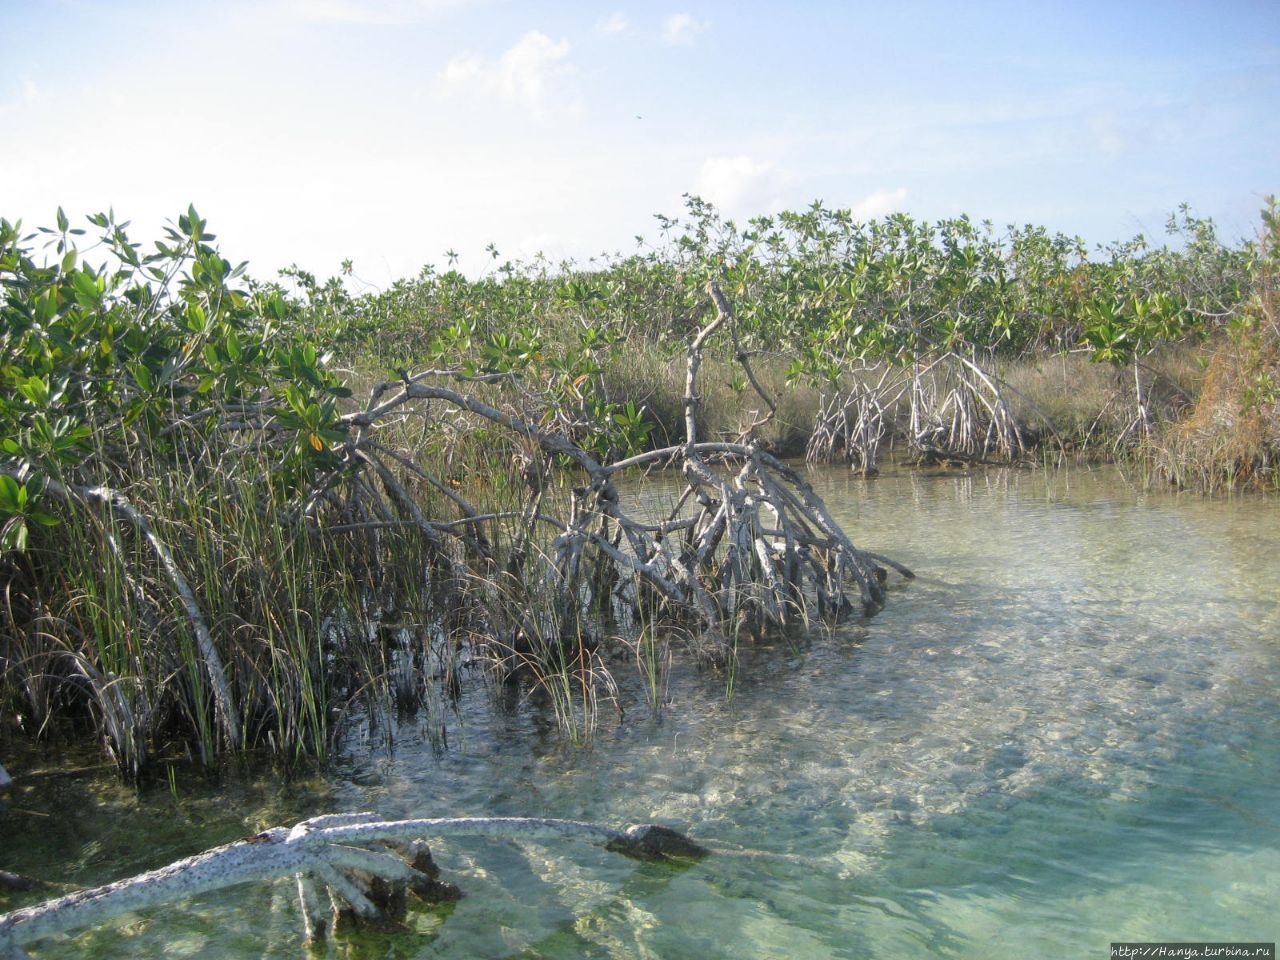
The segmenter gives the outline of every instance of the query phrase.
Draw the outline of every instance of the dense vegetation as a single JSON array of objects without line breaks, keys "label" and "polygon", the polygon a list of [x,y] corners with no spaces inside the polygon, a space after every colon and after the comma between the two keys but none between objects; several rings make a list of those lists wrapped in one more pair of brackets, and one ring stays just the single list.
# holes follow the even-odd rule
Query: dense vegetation
[{"label": "dense vegetation", "polygon": [[[298,268],[263,283],[223,258],[194,209],[145,251],[109,213],[27,234],[0,220],[0,524],[0,700],[23,732],[40,736],[66,723],[91,727],[125,770],[137,772],[159,756],[214,757],[264,745],[283,757],[322,756],[353,717],[384,724],[398,710],[437,709],[468,670],[525,668],[573,731],[590,720],[620,650],[654,678],[676,636],[712,662],[730,662],[738,635],[803,620],[810,595],[823,615],[843,615],[846,579],[874,610],[883,569],[830,529],[801,478],[769,453],[800,454],[875,472],[885,442],[928,462],[1016,461],[1043,445],[1136,452],[1177,482],[1275,481],[1278,349],[1273,289],[1280,224],[1268,210],[1264,242],[1229,245],[1185,210],[1168,222],[1177,244],[1157,247],[1140,238],[1098,249],[1033,226],[997,230],[961,217],[929,225],[899,214],[869,224],[822,205],[736,225],[694,198],[682,220],[661,219],[657,244],[586,264],[498,263],[480,278],[431,268],[382,292],[353,294],[341,277],[322,282]],[[621,470],[677,462],[689,480],[687,508],[646,526],[615,506]],[[704,463],[713,453],[742,466],[734,487]],[[786,540],[784,578],[762,546],[767,534]],[[704,348],[712,375],[694,383]],[[777,515],[776,529],[759,519],[762,503]],[[1207,365],[1202,406],[1192,406]]]},{"label": "dense vegetation", "polygon": [[[869,224],[822,205],[736,224],[694,198],[684,219],[659,219],[660,237],[635,255],[606,257],[587,264],[501,263],[480,279],[430,268],[382,293],[351,297],[337,279],[322,285],[295,271],[316,330],[359,367],[373,358],[392,364],[439,358],[521,373],[528,383],[565,386],[566,371],[592,376],[579,413],[588,422],[642,423],[656,443],[678,434],[681,414],[678,371],[670,364],[707,314],[703,283],[715,277],[737,305],[741,348],[752,355],[784,407],[765,435],[780,452],[824,460],[841,459],[874,473],[882,443],[891,443],[922,459],[1017,459],[1046,434],[1058,445],[1130,448],[1150,440],[1158,421],[1174,419],[1199,386],[1189,350],[1240,319],[1264,260],[1256,243],[1223,244],[1211,222],[1182,211],[1167,222],[1173,245],[1155,246],[1142,236],[1090,252],[1081,241],[1034,226],[995,229],[963,217],[930,224],[899,214]],[[749,423],[754,394],[741,371],[727,368],[707,406],[712,430],[733,434]],[[1053,359],[1061,373],[1055,384],[1047,369]]]}]

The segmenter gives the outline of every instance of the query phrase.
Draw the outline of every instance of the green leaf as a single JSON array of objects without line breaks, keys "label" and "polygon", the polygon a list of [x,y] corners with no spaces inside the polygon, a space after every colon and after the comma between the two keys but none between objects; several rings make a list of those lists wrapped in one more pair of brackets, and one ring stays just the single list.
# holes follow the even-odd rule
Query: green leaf
[{"label": "green leaf", "polygon": [[207,316],[205,311],[200,305],[192,303],[188,305],[186,313],[186,325],[189,330],[195,333],[201,333],[205,331],[207,324]]},{"label": "green leaf", "polygon": [[285,391],[285,398],[292,409],[296,412],[299,417],[305,417],[307,413],[307,402],[305,394],[295,386],[288,386]]},{"label": "green leaf", "polygon": [[99,280],[86,267],[69,275],[77,303],[87,307],[96,307],[101,301],[102,291],[99,285]]},{"label": "green leaf", "polygon": [[31,376],[18,385],[19,392],[35,406],[41,408],[48,405],[50,394],[49,384],[41,376]]},{"label": "green leaf", "polygon": [[24,517],[12,517],[0,531],[0,549],[11,549],[20,552],[25,552],[28,540],[28,528]]},{"label": "green leaf", "polygon": [[10,513],[18,513],[21,508],[19,497],[21,487],[14,478],[7,474],[0,474],[0,509]]},{"label": "green leaf", "polygon": [[127,368],[133,377],[135,381],[143,391],[150,393],[154,390],[155,381],[151,371],[144,363],[139,362],[130,363]]}]

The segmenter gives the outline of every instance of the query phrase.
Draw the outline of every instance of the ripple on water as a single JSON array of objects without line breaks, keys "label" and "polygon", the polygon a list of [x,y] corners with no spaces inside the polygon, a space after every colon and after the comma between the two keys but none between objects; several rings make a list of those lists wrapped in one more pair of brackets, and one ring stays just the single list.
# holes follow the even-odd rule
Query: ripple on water
[{"label": "ripple on water", "polygon": [[[922,573],[877,619],[767,650],[747,650],[729,702],[724,677],[677,669],[669,693],[675,703],[659,721],[643,719],[642,696],[622,677],[629,718],[582,751],[564,747],[527,702],[494,714],[484,697],[468,699],[450,723],[452,749],[438,754],[412,726],[398,732],[394,756],[355,749],[341,773],[304,803],[260,797],[248,806],[266,821],[332,806],[372,807],[387,815],[524,814],[672,823],[716,847],[718,854],[687,870],[648,866],[575,845],[526,846],[461,839],[436,845],[440,860],[471,894],[447,915],[417,914],[419,937],[395,940],[394,955],[444,957],[950,957],[1094,955],[1112,940],[1266,939],[1280,895],[1280,613],[1279,524],[1273,503],[1136,496],[1110,472],[1058,474],[1001,472],[929,479],[891,474],[869,483],[833,470],[812,479],[858,542],[891,552]],[[203,901],[189,919],[159,918],[125,944],[158,954],[166,943],[183,955],[256,956],[243,931],[267,929],[268,955],[296,954],[296,933],[281,907],[246,910],[244,897]],[[113,806],[122,819],[105,840],[95,824],[96,856],[131,863],[126,847],[153,827],[160,799]],[[92,936],[105,957],[121,942],[106,930]],[[243,827],[236,817],[215,815],[204,813],[224,833]],[[85,857],[87,848],[67,837],[58,855]]]}]

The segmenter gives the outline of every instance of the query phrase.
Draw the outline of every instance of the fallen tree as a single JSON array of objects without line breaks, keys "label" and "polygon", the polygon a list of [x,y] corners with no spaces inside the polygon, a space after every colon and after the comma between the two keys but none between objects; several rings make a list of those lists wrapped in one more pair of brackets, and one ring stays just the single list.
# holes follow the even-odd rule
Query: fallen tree
[{"label": "fallen tree", "polygon": [[[369,813],[322,815],[288,827],[277,827],[137,876],[0,915],[0,960],[24,960],[26,946],[43,939],[101,923],[127,912],[154,907],[238,884],[292,877],[296,883],[306,939],[313,941],[326,939],[337,917],[352,916],[365,920],[395,920],[403,907],[406,888],[435,903],[461,896],[451,884],[441,883],[423,837],[482,836],[534,841],[567,838],[580,839],[633,858],[651,861],[697,860],[709,852],[679,832],[651,823],[621,829],[571,820],[533,818],[455,818],[384,821]],[[328,907],[321,901],[318,890],[327,890]]]}]

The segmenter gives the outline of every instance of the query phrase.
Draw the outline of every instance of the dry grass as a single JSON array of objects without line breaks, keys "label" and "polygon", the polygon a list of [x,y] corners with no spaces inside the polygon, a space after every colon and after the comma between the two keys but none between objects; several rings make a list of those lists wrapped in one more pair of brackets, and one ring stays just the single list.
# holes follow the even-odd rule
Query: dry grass
[{"label": "dry grass", "polygon": [[1219,332],[1212,346],[1203,387],[1198,402],[1181,421],[1165,431],[1160,443],[1151,445],[1150,458],[1157,472],[1177,484],[1209,491],[1246,485],[1280,490],[1280,263],[1280,218],[1273,199],[1270,210],[1263,213],[1267,229],[1260,244],[1261,266],[1256,295],[1241,315]]},{"label": "dry grass", "polygon": [[[683,442],[686,362],[683,352],[668,356],[643,343],[627,346],[621,354],[604,368],[607,396],[616,402],[633,402],[637,407],[644,406],[648,419],[657,425],[652,436],[655,447]],[[706,439],[736,438],[767,413],[767,405],[750,386],[741,368],[732,358],[707,356],[702,367],[702,406],[698,427],[700,436]],[[758,379],[777,404],[777,415],[758,432],[762,439],[781,456],[801,456],[814,423],[820,392],[809,384],[786,384],[786,361],[780,357],[755,357],[751,363]]]},{"label": "dry grass", "polygon": [[[1133,424],[1136,414],[1132,369],[1092,362],[1085,352],[1022,360],[1004,366],[998,371],[1013,413],[1034,442],[1055,446],[1059,439],[1069,449],[1113,456],[1118,438]],[[642,340],[625,343],[619,353],[603,363],[604,394],[614,403],[634,403],[654,426],[650,442],[656,447],[684,441],[684,386],[686,363],[683,351],[661,350]],[[754,371],[778,404],[776,417],[758,432],[776,453],[786,457],[801,456],[813,430],[823,387],[805,382],[786,383],[787,360],[779,355],[753,358]],[[699,436],[708,439],[735,438],[767,411],[732,357],[710,355],[704,360]],[[1203,347],[1179,346],[1162,350],[1143,360],[1142,377],[1155,424],[1177,423],[1198,400],[1212,356]],[[358,398],[388,373],[364,359],[345,372]],[[887,444],[903,439],[909,420],[906,399],[902,397],[886,411],[892,434]],[[478,384],[477,394],[491,400],[490,391]],[[880,372],[875,369],[864,374],[873,384]]]},{"label": "dry grass", "polygon": [[1170,427],[1150,452],[1156,471],[1174,483],[1211,492],[1246,485],[1280,487],[1280,402],[1275,385],[1280,384],[1280,337],[1257,335],[1224,336],[1211,355],[1200,400],[1186,418]]},{"label": "dry grass", "polygon": [[[1051,441],[1055,433],[1068,447],[1110,449],[1136,417],[1132,369],[1092,362],[1086,354],[1076,353],[1019,362],[1002,371],[1002,377],[1010,389],[1010,402],[1019,420],[1042,440]],[[1198,396],[1204,376],[1200,349],[1180,346],[1159,352],[1143,360],[1142,377],[1156,423],[1174,421]]]}]

